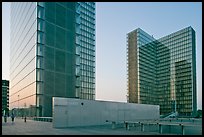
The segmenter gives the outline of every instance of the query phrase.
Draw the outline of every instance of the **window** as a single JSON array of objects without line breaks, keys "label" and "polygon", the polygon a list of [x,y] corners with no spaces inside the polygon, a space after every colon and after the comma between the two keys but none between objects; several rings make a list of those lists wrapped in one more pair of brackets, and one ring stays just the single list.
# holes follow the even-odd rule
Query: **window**
[{"label": "window", "polygon": [[38,23],[37,27],[38,25],[38,30],[43,31],[44,31],[44,21],[42,19],[38,19]]},{"label": "window", "polygon": [[80,86],[80,78],[78,76],[76,79],[76,86]]},{"label": "window", "polygon": [[76,54],[78,54],[79,56],[80,52],[80,47],[78,45],[76,48]]},{"label": "window", "polygon": [[38,2],[38,5],[42,7],[44,7],[44,2]]},{"label": "window", "polygon": [[76,75],[79,76],[80,74],[80,66],[76,66]]},{"label": "window", "polygon": [[37,94],[42,94],[43,89],[42,88],[42,82],[36,82],[37,92]]},{"label": "window", "polygon": [[43,10],[45,9],[39,6],[37,8],[37,17],[40,18],[44,19],[44,11]]},{"label": "window", "polygon": [[38,69],[36,69],[36,75],[37,81],[42,81],[42,70]]},{"label": "window", "polygon": [[76,65],[80,65],[80,57],[78,56],[76,56]]},{"label": "window", "polygon": [[76,36],[76,44],[80,44],[80,37],[78,36]]},{"label": "window", "polygon": [[38,35],[37,39],[38,43],[44,44],[44,41],[43,32],[38,31],[37,34]]},{"label": "window", "polygon": [[37,62],[36,67],[38,68],[42,68],[42,57],[37,56]]}]

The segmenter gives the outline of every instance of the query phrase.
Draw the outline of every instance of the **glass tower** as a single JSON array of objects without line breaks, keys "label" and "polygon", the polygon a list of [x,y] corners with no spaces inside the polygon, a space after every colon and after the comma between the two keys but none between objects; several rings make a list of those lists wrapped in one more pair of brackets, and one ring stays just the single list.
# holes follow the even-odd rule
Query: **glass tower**
[{"label": "glass tower", "polygon": [[27,108],[27,115],[34,116],[52,116],[52,97],[68,97],[88,99],[95,99],[95,2],[14,2],[11,5],[11,58],[10,76],[11,80],[10,105],[11,108]]},{"label": "glass tower", "polygon": [[7,114],[6,110],[7,112],[9,108],[9,81],[7,80],[2,80],[2,115],[3,113],[2,117],[3,116],[6,111]]},{"label": "glass tower", "polygon": [[128,76],[128,96],[127,100],[131,103],[152,104],[160,105],[160,113],[163,115],[168,114],[175,110],[179,115],[184,116],[195,116],[197,108],[196,87],[196,71],[195,36],[195,32],[192,27],[188,27],[179,31],[158,39],[157,40],[139,28],[127,34],[127,54]]}]

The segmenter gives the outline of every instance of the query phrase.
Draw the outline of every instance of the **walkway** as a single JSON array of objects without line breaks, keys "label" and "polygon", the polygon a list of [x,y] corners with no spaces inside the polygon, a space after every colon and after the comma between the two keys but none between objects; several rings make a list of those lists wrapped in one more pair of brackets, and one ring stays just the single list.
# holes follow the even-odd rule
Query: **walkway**
[{"label": "walkway", "polygon": [[18,118],[16,118],[14,123],[11,122],[11,118],[8,118],[7,123],[4,123],[3,118],[2,119],[2,135],[67,135],[65,134],[74,135],[137,135],[141,134],[146,135],[158,135],[159,133],[144,132],[134,131],[130,131],[124,129],[126,128],[111,129],[111,126],[101,126],[81,127],[76,127],[70,128],[56,129],[52,127],[52,123],[50,122],[42,122],[30,120],[28,120],[25,124],[24,119]]},{"label": "walkway", "polygon": [[[136,128],[130,128],[130,130],[126,130],[124,127],[112,129],[111,126],[112,125],[102,126],[93,126],[81,127],[63,128],[57,129],[52,127],[52,122],[44,122],[29,120],[27,120],[25,124],[24,119],[20,118],[15,118],[15,122],[13,124],[10,117],[7,120],[7,124],[6,122],[5,124],[2,117],[2,135],[160,135],[160,133],[158,132],[150,132],[146,131],[144,132],[137,130],[134,129]],[[198,122],[199,128],[193,134],[202,134],[202,122]],[[196,127],[197,124],[198,123],[194,123]],[[172,122],[168,122],[166,123],[170,123]],[[164,135],[165,133],[161,134]]]}]

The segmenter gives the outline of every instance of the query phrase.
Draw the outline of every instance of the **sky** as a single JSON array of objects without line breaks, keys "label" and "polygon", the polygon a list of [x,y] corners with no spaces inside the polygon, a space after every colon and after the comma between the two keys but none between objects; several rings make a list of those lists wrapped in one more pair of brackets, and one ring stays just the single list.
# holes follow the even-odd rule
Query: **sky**
[{"label": "sky", "polygon": [[[202,109],[202,2],[130,2],[97,2],[96,5],[96,99],[99,100],[115,101],[120,102],[126,102],[127,88],[127,68],[126,45],[127,47],[126,38],[126,34],[133,30],[140,28],[157,39],[187,27],[191,25],[196,32],[196,56],[197,90],[197,108]],[[2,71],[2,79],[9,79],[9,66],[10,44],[10,3],[3,2],[2,5]]]}]

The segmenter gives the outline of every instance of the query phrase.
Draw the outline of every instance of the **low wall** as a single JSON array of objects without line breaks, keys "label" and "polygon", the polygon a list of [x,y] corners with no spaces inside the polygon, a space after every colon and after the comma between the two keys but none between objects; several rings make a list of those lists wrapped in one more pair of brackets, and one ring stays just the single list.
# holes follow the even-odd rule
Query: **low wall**
[{"label": "low wall", "polygon": [[66,127],[83,126],[100,125],[107,124],[107,121],[113,121],[118,122],[130,120],[149,119],[159,119],[159,105],[136,104],[134,103],[112,102],[108,101],[86,100],[81,99],[67,98],[53,97],[53,127],[58,128]]}]

